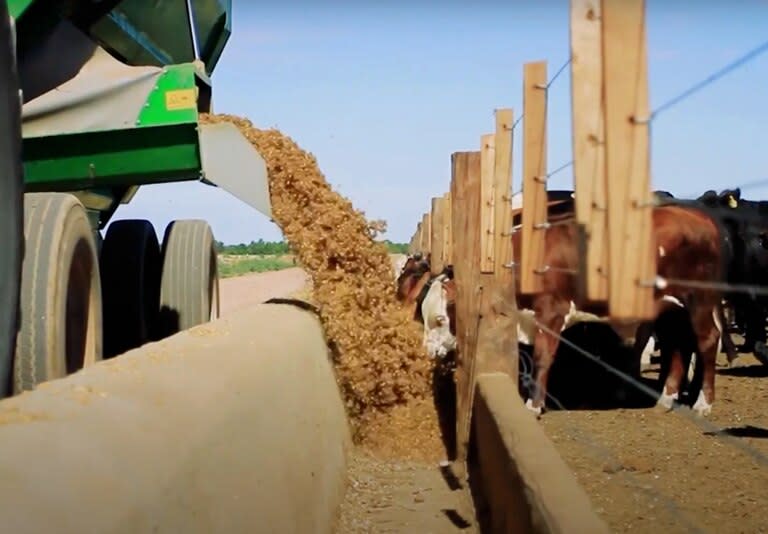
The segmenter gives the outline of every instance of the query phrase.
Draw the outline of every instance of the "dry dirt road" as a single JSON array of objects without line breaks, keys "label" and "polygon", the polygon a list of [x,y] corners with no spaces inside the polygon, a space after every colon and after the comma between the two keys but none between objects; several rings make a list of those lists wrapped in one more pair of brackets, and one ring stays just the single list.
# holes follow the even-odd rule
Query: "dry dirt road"
[{"label": "dry dirt road", "polygon": [[256,305],[275,297],[285,297],[303,289],[309,281],[308,275],[301,268],[291,268],[278,271],[259,273],[254,273],[220,280],[220,316],[226,316],[241,309]]}]

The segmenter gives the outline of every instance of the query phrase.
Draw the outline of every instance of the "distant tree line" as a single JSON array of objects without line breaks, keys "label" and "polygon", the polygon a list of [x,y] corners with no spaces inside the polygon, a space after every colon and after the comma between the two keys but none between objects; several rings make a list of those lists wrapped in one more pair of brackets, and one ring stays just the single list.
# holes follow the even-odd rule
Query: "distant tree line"
[{"label": "distant tree line", "polygon": [[217,250],[220,254],[233,255],[272,255],[291,254],[290,248],[287,243],[280,241],[274,242],[261,239],[257,241],[252,241],[247,244],[243,243],[226,245],[220,241],[215,242]]},{"label": "distant tree line", "polygon": [[[252,241],[247,244],[242,243],[227,245],[220,241],[216,241],[216,248],[219,254],[234,255],[274,255],[291,254],[292,252],[288,244],[283,241],[272,242],[261,239],[257,241]],[[390,253],[407,253],[408,243],[395,243],[385,239],[383,242],[387,247]]]}]

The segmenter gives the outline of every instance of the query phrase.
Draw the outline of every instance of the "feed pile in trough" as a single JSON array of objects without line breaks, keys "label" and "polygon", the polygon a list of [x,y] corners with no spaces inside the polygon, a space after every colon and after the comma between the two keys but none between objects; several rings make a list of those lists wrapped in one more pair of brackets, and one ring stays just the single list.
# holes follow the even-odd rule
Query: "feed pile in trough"
[{"label": "feed pile in trough", "polygon": [[314,305],[318,306],[327,338],[335,345],[337,377],[358,441],[365,439],[366,422],[378,428],[382,414],[415,399],[427,399],[431,394],[432,364],[422,347],[421,328],[395,299],[391,264],[386,246],[375,241],[376,233],[382,230],[380,223],[369,222],[361,211],[356,210],[350,201],[331,189],[320,170],[314,156],[300,148],[291,138],[274,129],[260,130],[246,119],[231,115],[202,115],[201,122],[230,122],[236,125],[267,162],[273,216],[300,262],[312,279]]}]

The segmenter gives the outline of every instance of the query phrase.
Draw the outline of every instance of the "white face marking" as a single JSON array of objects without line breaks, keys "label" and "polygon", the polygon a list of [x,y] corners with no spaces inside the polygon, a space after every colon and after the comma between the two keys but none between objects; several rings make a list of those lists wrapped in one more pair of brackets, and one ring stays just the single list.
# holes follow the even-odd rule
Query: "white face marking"
[{"label": "white face marking", "polygon": [[659,246],[658,249],[659,257],[665,257],[666,253],[664,248],[663,246]]}]

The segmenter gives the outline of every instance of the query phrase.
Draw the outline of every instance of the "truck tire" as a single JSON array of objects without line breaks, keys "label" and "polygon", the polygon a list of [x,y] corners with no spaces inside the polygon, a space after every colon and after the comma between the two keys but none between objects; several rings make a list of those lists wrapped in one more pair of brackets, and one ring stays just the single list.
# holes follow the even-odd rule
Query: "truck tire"
[{"label": "truck tire", "polygon": [[94,236],[84,207],[73,195],[62,193],[27,193],[24,198],[24,220],[27,245],[23,266],[21,289],[21,329],[17,341],[14,375],[14,389],[16,393],[34,388],[40,383],[64,376],[102,359],[102,309],[100,276]]},{"label": "truck tire", "polygon": [[0,251],[0,399],[12,395],[12,378],[13,360],[19,323],[19,296],[24,245],[23,230],[23,176],[21,146],[21,107],[18,76],[16,65],[14,36],[6,2],[0,2]]},{"label": "truck tire", "polygon": [[165,230],[162,248],[163,264],[161,278],[159,329],[158,338],[166,337],[217,318],[219,314],[219,283],[217,265],[217,257],[213,234],[208,223],[202,220],[178,220],[170,223]]},{"label": "truck tire", "polygon": [[100,261],[101,267],[104,332],[104,356],[108,358],[140,346],[151,340],[153,330],[156,326],[159,307],[161,256],[160,246],[153,225],[147,220],[119,220],[110,224],[103,242]]}]

